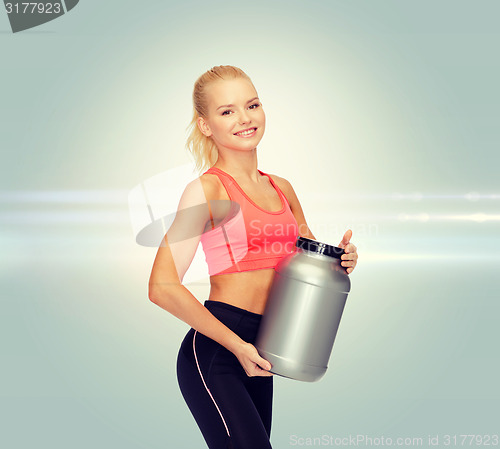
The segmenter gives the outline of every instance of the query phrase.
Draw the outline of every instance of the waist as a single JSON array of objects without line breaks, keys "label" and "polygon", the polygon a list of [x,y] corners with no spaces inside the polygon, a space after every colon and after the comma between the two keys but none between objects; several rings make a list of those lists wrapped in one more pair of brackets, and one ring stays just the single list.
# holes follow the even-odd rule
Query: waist
[{"label": "waist", "polygon": [[269,293],[275,273],[275,269],[261,269],[244,272],[215,275],[210,277],[211,288],[208,300],[222,301],[233,305],[241,309],[247,310],[257,314],[263,314]]},{"label": "waist", "polygon": [[257,336],[262,317],[262,315],[246,310],[225,302],[212,300],[206,300],[203,305],[220,321],[244,340],[253,344]]},{"label": "waist", "polygon": [[243,316],[243,317],[257,321],[261,320],[263,315],[255,313],[226,302],[214,300],[205,300],[204,305],[206,308],[212,312],[220,313],[224,313],[237,317]]}]

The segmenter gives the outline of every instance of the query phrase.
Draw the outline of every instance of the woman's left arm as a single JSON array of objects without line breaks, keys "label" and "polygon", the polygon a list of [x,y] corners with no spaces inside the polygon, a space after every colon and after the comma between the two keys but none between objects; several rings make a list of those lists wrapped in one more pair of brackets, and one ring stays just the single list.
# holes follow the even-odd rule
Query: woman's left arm
[{"label": "woman's left arm", "polygon": [[[290,182],[284,178],[275,175],[271,175],[272,178],[285,195],[290,205],[291,210],[296,220],[299,227],[299,236],[316,240],[306,222],[303,211],[297,196]],[[356,246],[350,242],[352,235],[352,230],[348,229],[344,235],[342,240],[337,246],[344,249],[345,254],[341,256],[342,262],[342,266],[346,268],[346,272],[349,274],[353,271],[357,263],[358,256]]]}]

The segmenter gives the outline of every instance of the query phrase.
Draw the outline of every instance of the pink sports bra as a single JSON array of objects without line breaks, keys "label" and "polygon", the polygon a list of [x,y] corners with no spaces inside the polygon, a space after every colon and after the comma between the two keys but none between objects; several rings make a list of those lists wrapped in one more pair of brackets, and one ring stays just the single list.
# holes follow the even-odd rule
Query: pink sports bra
[{"label": "pink sports bra", "polygon": [[282,257],[296,250],[295,243],[298,237],[298,225],[285,196],[269,175],[258,170],[261,175],[267,176],[281,199],[282,207],[279,211],[274,212],[264,210],[250,199],[240,187],[232,176],[218,168],[212,167],[204,173],[216,174],[224,186],[232,203],[226,218],[216,227],[210,210],[212,229],[202,234],[201,241],[208,267],[209,275],[233,273],[266,268],[274,268]]}]

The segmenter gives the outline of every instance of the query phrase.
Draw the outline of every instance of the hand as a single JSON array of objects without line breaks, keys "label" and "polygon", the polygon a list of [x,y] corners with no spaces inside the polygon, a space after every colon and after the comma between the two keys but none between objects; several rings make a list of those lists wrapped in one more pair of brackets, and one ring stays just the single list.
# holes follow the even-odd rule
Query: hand
[{"label": "hand", "polygon": [[271,363],[261,357],[258,352],[256,348],[251,343],[245,342],[233,353],[235,354],[246,373],[249,377],[260,376],[273,376],[274,374],[267,371],[269,369],[271,369]]},{"label": "hand", "polygon": [[350,267],[345,270],[350,274],[356,266],[358,257],[357,250],[356,246],[349,242],[352,235],[352,230],[348,229],[345,233],[341,242],[337,246],[344,249],[345,254],[341,256],[342,261],[341,264],[344,267]]}]

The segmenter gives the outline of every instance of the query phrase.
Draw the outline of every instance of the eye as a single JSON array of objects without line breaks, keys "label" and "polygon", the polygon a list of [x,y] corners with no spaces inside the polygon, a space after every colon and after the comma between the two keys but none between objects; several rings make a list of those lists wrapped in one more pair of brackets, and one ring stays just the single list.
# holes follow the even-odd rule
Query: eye
[{"label": "eye", "polygon": [[221,115],[227,115],[229,114],[225,114],[231,112],[230,110],[226,110],[224,111],[223,111]]},{"label": "eye", "polygon": [[256,104],[252,104],[250,107],[251,109],[255,109],[261,105],[258,103],[254,103]]}]

